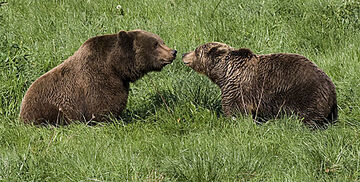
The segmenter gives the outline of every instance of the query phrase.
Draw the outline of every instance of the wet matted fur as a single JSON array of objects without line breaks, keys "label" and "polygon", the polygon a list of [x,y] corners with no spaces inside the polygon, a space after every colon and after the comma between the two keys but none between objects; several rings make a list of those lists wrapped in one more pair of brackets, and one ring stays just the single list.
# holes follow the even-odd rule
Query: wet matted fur
[{"label": "wet matted fur", "polygon": [[308,59],[300,55],[283,53],[263,55],[257,55],[247,48],[235,49],[225,44],[214,42],[199,46],[196,50],[183,55],[183,62],[194,70],[207,76],[216,84],[220,87],[222,98],[222,107],[225,114],[230,115],[239,113],[252,115],[255,120],[264,122],[269,119],[278,117],[282,115],[294,113],[304,120],[301,121],[313,127],[322,127],[334,122],[337,118],[338,114],[335,86],[327,75],[318,67]]}]

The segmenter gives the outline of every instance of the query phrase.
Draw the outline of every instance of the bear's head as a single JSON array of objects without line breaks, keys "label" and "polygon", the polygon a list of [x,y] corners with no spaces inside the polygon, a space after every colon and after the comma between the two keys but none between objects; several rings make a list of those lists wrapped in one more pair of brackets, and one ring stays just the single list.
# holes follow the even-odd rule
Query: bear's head
[{"label": "bear's head", "polygon": [[164,42],[158,35],[148,32],[141,30],[135,30],[131,31],[120,31],[118,34],[118,38],[120,45],[124,53],[132,57],[134,69],[133,71],[140,72],[144,74],[150,71],[159,71],[166,65],[171,63],[176,57],[177,51],[166,46]]},{"label": "bear's head", "polygon": [[223,43],[215,42],[207,43],[198,47],[193,51],[183,54],[182,60],[185,64],[193,69],[198,72],[205,75],[210,76],[211,72],[213,72],[213,68],[218,67],[217,72],[220,67],[224,69],[226,65],[231,61],[239,63],[242,61],[249,60],[255,56],[250,49],[245,48],[235,49]]},{"label": "bear's head", "polygon": [[216,42],[211,42],[213,43],[208,43],[200,46],[195,49],[195,50],[188,53],[183,54],[182,59],[183,62],[188,66],[200,73],[205,74],[209,71],[209,69],[215,66],[221,58],[225,56],[230,52],[234,50],[235,49],[225,44]]}]

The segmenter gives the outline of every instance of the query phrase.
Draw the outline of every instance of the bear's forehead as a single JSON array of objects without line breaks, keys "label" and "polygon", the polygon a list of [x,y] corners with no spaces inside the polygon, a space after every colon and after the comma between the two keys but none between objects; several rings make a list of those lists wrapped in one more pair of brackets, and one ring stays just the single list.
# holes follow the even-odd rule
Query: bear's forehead
[{"label": "bear's forehead", "polygon": [[203,45],[198,47],[198,51],[200,49],[206,50],[210,50],[210,49],[215,47],[217,48],[226,47],[224,48],[229,48],[231,47],[226,44],[217,42],[210,42],[212,43],[207,43]]},{"label": "bear's forehead", "polygon": [[226,44],[218,42],[213,42],[208,44],[210,45],[208,46],[213,47],[231,47]]},{"label": "bear's forehead", "polygon": [[142,30],[137,30],[138,35],[140,38],[149,39],[154,39],[158,41],[162,41],[162,39],[160,38],[161,37],[153,33]]}]

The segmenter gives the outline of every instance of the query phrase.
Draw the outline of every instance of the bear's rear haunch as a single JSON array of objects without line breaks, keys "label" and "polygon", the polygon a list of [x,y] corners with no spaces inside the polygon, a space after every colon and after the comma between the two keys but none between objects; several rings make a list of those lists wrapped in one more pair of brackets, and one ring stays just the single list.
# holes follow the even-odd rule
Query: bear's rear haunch
[{"label": "bear's rear haunch", "polygon": [[121,31],[117,34],[99,36],[91,38],[84,43],[74,54],[62,63],[37,79],[30,87],[23,98],[20,111],[20,117],[24,122],[38,124],[44,123],[55,124],[67,124],[74,120],[85,122],[94,121],[102,121],[106,120],[106,115],[112,114],[118,117],[126,106],[129,90],[129,83],[137,80],[150,71],[159,71],[166,65],[172,63],[176,56],[176,51],[167,47],[158,35],[148,32],[140,30],[127,31]]},{"label": "bear's rear haunch", "polygon": [[222,108],[226,115],[230,115],[239,113],[246,114],[250,114],[258,121],[265,121],[272,118],[276,118],[286,114],[297,114],[308,125],[316,128],[325,126],[336,121],[338,115],[336,95],[335,87],[330,78],[311,61],[301,55],[280,53],[279,54],[259,55],[255,55],[251,50],[244,48],[237,50],[223,43],[209,43],[200,46],[194,51],[187,53],[183,55],[183,62],[188,66],[198,72],[206,75],[216,84],[220,87],[222,98]]}]

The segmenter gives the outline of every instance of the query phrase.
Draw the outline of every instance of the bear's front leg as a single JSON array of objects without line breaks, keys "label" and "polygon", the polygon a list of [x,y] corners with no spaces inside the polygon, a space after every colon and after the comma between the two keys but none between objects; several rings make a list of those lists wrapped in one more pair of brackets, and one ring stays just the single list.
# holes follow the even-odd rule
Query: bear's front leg
[{"label": "bear's front leg", "polygon": [[223,98],[221,102],[222,103],[222,107],[223,111],[226,116],[234,116],[240,114],[248,114],[248,112],[245,107],[243,107],[237,103],[236,104],[235,99],[229,99]]}]

